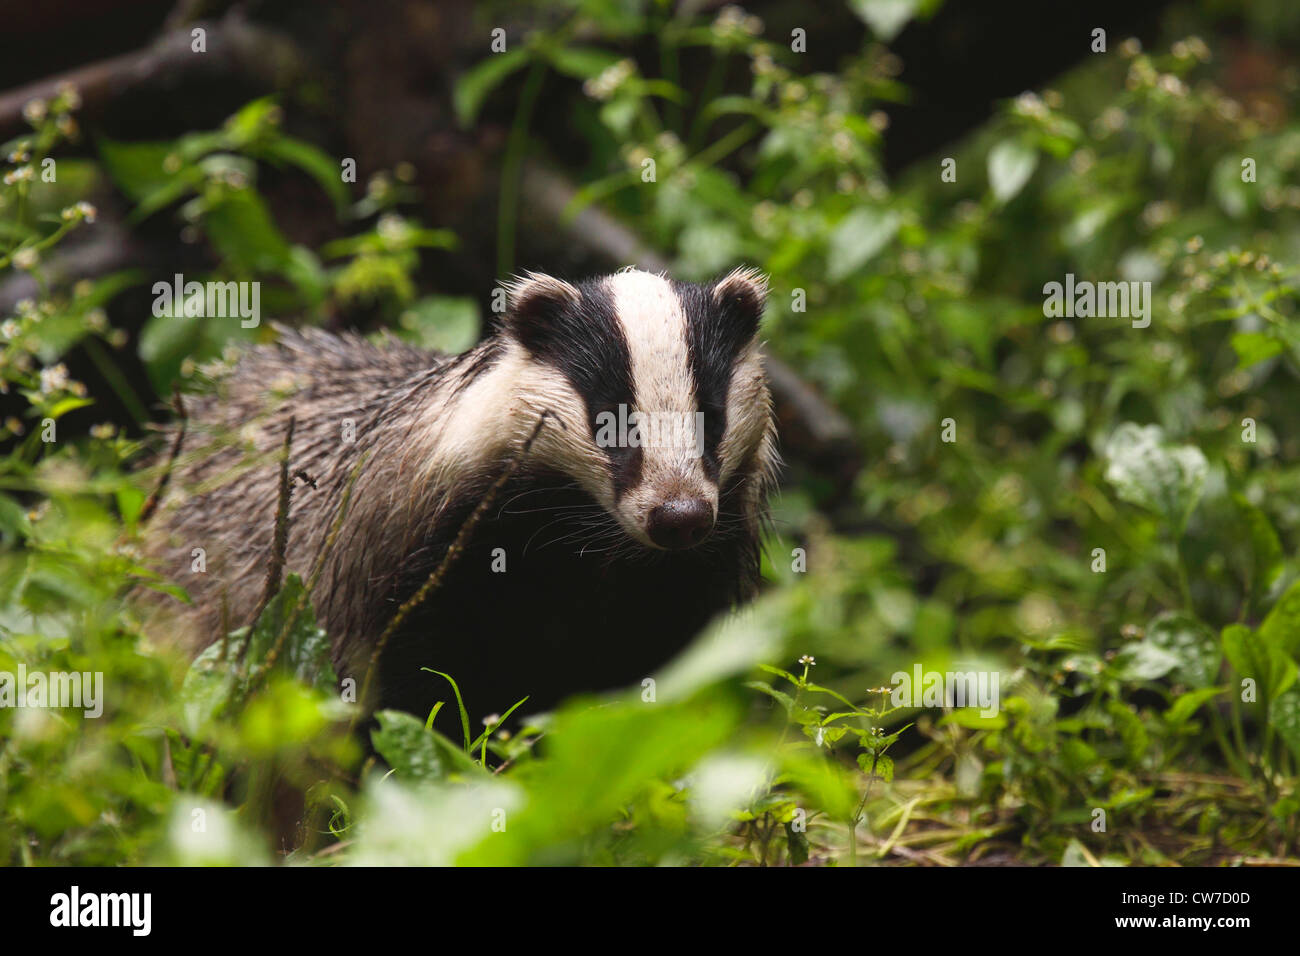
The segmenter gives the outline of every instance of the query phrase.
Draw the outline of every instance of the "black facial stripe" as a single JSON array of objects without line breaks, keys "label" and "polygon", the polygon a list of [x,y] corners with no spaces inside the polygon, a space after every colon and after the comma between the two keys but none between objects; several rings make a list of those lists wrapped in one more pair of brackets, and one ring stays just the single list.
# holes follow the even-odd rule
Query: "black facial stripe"
[{"label": "black facial stripe", "polygon": [[676,282],[675,289],[686,317],[688,350],[698,409],[704,414],[704,445],[702,462],[706,476],[716,482],[720,471],[718,448],[727,426],[727,393],[736,358],[756,333],[756,322],[741,313],[737,303],[717,304],[709,288]]},{"label": "black facial stripe", "polygon": [[[618,417],[620,404],[629,412],[634,408],[635,392],[629,347],[621,325],[616,316],[613,298],[601,280],[589,280],[578,285],[580,300],[555,305],[552,312],[530,326],[520,339],[533,357],[552,366],[562,373],[586,404],[592,442],[597,431],[597,416],[606,411]],[[639,481],[643,454],[639,448],[611,446],[603,449],[610,465],[616,499]]]}]

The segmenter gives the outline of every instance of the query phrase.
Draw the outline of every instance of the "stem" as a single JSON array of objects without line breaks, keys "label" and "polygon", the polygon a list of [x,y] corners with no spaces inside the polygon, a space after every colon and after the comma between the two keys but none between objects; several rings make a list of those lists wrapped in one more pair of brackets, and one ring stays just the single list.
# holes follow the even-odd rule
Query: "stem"
[{"label": "stem", "polygon": [[749,120],[692,157],[688,162],[688,166],[699,167],[706,167],[712,165],[746,142],[756,133],[760,126],[756,120]]},{"label": "stem", "polygon": [[538,58],[530,66],[512,126],[503,165],[498,213],[498,243],[497,254],[498,276],[506,276],[512,272],[514,264],[515,238],[522,163],[528,127],[546,68],[545,60]]},{"label": "stem", "polygon": [[38,252],[46,250],[58,242],[62,237],[79,223],[79,219],[63,221],[56,230],[44,239],[29,245],[23,245],[13,250],[8,254],[0,259],[0,268],[6,267],[11,263],[13,256],[25,249],[33,249]]},{"label": "stem", "polygon": [[[678,31],[674,20],[669,20],[663,27],[660,46],[660,54],[661,70],[665,78],[675,86],[680,87],[680,72],[679,51],[676,43]],[[685,135],[685,124],[683,105],[671,100],[665,106],[665,125],[677,132],[679,136]]]},{"label": "stem", "polygon": [[97,369],[122,402],[128,412],[135,420],[137,424],[143,425],[149,418],[148,412],[126,377],[108,355],[97,338],[89,337],[82,341],[82,347]]},{"label": "stem", "polygon": [[873,751],[873,757],[871,769],[863,796],[852,818],[849,834],[849,848],[850,866],[857,867],[856,828],[861,819],[874,782],[880,751]]},{"label": "stem", "polygon": [[715,52],[699,101],[699,105],[692,122],[689,138],[689,146],[693,149],[698,145],[707,129],[707,124],[704,120],[706,113],[707,106],[717,98],[724,77],[725,69],[724,59]]},{"label": "stem", "polygon": [[1181,534],[1173,540],[1175,556],[1175,564],[1178,576],[1180,595],[1183,602],[1183,610],[1190,614],[1193,613],[1191,602],[1190,582],[1181,549]]}]

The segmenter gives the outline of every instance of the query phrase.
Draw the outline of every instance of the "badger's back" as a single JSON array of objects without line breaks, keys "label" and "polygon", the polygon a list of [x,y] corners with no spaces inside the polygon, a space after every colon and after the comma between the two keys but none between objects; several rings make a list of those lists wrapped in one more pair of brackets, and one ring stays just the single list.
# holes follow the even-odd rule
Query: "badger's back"
[{"label": "badger's back", "polygon": [[[168,478],[168,495],[150,535],[151,550],[163,573],[181,581],[193,604],[172,609],[186,625],[182,638],[197,651],[231,629],[250,623],[264,591],[279,501],[279,457],[291,418],[295,429],[289,456],[294,476],[285,566],[307,578],[320,554],[356,464],[367,451],[374,462],[370,478],[357,474],[357,484],[373,495],[380,472],[393,473],[392,449],[409,389],[433,386],[456,376],[465,361],[395,343],[376,345],[357,335],[283,329],[277,344],[247,349],[229,370],[220,373],[210,392],[186,399],[184,430],[180,454]],[[323,615],[344,616],[368,583],[340,577],[314,596]],[[383,542],[359,542],[355,523],[348,524],[352,546],[383,547]]]}]

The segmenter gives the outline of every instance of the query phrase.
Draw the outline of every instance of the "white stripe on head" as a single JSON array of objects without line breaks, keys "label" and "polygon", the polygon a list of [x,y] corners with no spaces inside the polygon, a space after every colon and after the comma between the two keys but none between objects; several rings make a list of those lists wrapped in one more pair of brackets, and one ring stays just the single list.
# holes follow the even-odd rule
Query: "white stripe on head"
[{"label": "white stripe on head", "polygon": [[680,301],[670,282],[661,276],[639,271],[623,270],[607,278],[606,284],[628,345],[638,408],[646,412],[680,412],[694,409],[694,383],[691,375],[687,338],[686,318]]},{"label": "white stripe on head", "polygon": [[[687,316],[673,284],[661,275],[632,270],[616,272],[605,283],[627,344],[635,392],[636,412],[694,423],[697,410],[697,394],[688,342]],[[644,542],[649,540],[644,529],[650,510],[673,500],[702,500],[708,503],[716,516],[718,489],[705,475],[700,451],[694,441],[682,441],[680,432],[676,440],[642,445],[640,480],[622,495],[615,510],[623,526]]]}]

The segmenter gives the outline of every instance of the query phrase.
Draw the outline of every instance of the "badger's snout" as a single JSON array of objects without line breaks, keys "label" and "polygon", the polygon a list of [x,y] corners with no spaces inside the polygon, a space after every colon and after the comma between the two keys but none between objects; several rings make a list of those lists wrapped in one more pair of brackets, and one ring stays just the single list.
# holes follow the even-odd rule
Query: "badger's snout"
[{"label": "badger's snout", "polygon": [[693,547],[703,541],[712,530],[714,523],[713,508],[709,502],[701,498],[675,498],[652,509],[647,518],[646,532],[655,545],[670,550],[682,550]]}]

